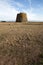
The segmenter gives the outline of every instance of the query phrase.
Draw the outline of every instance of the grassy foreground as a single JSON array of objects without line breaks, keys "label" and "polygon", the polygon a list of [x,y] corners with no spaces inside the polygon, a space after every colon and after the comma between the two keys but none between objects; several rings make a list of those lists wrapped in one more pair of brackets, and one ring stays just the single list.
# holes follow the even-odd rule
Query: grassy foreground
[{"label": "grassy foreground", "polygon": [[39,24],[36,24],[36,25],[32,23],[33,24],[25,24],[21,23],[23,24],[19,23],[0,23],[0,65],[43,65],[43,23]]}]

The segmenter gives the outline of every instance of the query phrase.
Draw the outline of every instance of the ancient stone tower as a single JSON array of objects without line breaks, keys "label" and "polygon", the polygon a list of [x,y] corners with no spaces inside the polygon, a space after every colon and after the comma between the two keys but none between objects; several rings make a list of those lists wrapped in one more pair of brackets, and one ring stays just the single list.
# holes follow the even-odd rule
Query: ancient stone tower
[{"label": "ancient stone tower", "polygon": [[27,17],[26,13],[21,13],[17,14],[16,22],[27,22]]}]

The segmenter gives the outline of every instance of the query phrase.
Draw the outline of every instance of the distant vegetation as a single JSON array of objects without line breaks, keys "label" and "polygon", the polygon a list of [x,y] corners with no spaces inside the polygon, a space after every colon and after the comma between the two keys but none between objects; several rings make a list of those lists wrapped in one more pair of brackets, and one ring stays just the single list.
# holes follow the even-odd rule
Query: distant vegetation
[{"label": "distant vegetation", "polygon": [[7,22],[5,21],[0,21],[3,22]]}]

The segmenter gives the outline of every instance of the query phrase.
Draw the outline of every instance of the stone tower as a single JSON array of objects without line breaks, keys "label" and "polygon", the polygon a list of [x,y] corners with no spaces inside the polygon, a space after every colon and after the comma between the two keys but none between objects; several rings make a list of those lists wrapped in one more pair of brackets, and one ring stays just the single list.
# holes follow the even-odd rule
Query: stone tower
[{"label": "stone tower", "polygon": [[16,22],[27,22],[27,17],[26,13],[21,13],[17,14]]}]

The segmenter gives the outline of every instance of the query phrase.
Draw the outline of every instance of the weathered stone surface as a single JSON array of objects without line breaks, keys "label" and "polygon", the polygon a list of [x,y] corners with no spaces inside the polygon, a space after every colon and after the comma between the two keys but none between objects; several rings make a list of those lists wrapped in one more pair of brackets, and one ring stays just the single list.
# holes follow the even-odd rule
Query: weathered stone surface
[{"label": "weathered stone surface", "polygon": [[27,17],[26,13],[21,13],[17,14],[16,22],[27,22]]}]

